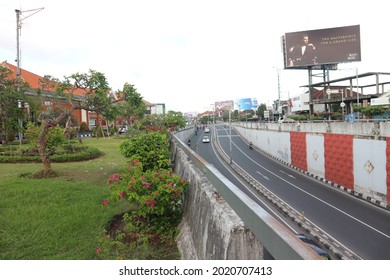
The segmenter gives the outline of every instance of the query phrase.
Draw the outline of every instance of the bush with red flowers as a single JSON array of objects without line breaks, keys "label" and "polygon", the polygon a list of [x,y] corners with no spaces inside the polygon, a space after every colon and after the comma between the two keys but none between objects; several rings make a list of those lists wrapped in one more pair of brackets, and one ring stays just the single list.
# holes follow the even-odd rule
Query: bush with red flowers
[{"label": "bush with red flowers", "polygon": [[[129,159],[128,164],[122,172],[113,174],[108,178],[107,183],[111,191],[110,198],[102,201],[102,207],[109,207],[109,203],[124,202],[128,205],[127,209],[133,210],[120,214],[120,222],[112,223],[119,226],[109,226],[105,235],[102,239],[97,251],[98,258],[118,258],[122,259],[131,258],[150,258],[155,259],[162,255],[172,257],[175,245],[174,239],[178,232],[178,226],[182,218],[183,211],[182,206],[183,193],[189,185],[187,181],[173,172],[169,167],[169,144],[168,135],[160,130],[155,130],[133,137],[121,144],[120,149],[122,154]],[[160,250],[167,250],[168,247],[170,252],[156,253]]]},{"label": "bush with red flowers", "polygon": [[164,217],[168,217],[173,221],[181,218],[182,212],[181,202],[183,192],[188,185],[188,182],[173,172],[169,169],[151,170],[143,171],[143,165],[139,160],[129,162],[125,172],[118,174],[114,174],[107,180],[112,192],[111,200],[126,199],[130,204],[135,204],[137,209],[135,215],[147,221],[153,220],[155,224]]}]

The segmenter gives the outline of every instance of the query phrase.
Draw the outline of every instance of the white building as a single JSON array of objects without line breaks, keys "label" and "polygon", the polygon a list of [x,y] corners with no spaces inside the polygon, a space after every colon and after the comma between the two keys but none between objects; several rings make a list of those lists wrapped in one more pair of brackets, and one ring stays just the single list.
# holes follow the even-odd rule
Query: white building
[{"label": "white building", "polygon": [[377,106],[390,105],[390,91],[389,91],[379,96],[381,97],[376,98],[372,98],[370,102],[371,104],[371,106]]}]

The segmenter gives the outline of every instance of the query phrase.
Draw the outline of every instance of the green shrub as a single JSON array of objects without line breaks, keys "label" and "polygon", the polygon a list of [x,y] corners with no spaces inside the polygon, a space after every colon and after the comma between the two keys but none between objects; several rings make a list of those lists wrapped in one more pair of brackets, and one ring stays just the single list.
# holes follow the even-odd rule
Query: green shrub
[{"label": "green shrub", "polygon": [[101,153],[97,148],[93,147],[84,147],[84,148],[73,154],[72,153],[56,154],[55,154],[50,157],[51,161],[56,162],[69,162],[85,160],[93,159],[98,157],[102,154]]},{"label": "green shrub", "polygon": [[125,141],[120,144],[120,151],[122,155],[130,160],[134,160],[136,159],[142,161],[143,167],[145,171],[150,169],[154,170],[162,168],[169,168],[169,152],[168,137],[165,133],[158,131],[154,132],[150,132],[137,135]]},{"label": "green shrub", "polygon": [[8,138],[9,142],[11,142],[15,140],[15,131],[14,129],[10,129],[8,132]]},{"label": "green shrub", "polygon": [[112,126],[110,129],[110,135],[115,135],[117,131],[116,127]]},{"label": "green shrub", "polygon": [[103,135],[103,131],[101,126],[96,126],[98,127],[94,127],[92,131],[93,135],[95,135],[97,137],[102,137]]},{"label": "green shrub", "polygon": [[18,156],[0,156],[0,163],[15,163],[32,162],[40,162],[41,160],[39,156],[31,156],[25,157],[27,156],[16,155]]},{"label": "green shrub", "polygon": [[[57,125],[56,127],[50,127],[47,135],[45,139],[46,143],[46,148],[49,152],[53,152],[54,148],[56,147],[65,143],[66,143],[66,138],[64,133],[64,129]],[[38,126],[33,123],[28,123],[27,128],[26,135],[30,142],[30,144],[33,148],[37,148],[38,146],[37,140],[38,140],[39,133],[41,132],[42,128],[41,126]]]},{"label": "green shrub", "polygon": [[[67,162],[87,160],[96,158],[102,155],[101,151],[95,147],[83,146],[79,145],[65,144],[55,149],[55,153],[50,156],[50,160],[53,162]],[[0,153],[0,163],[6,163],[29,162],[41,162],[41,159],[38,154],[36,150],[27,149],[23,148],[17,149],[12,148],[8,153],[5,151]]]},{"label": "green shrub", "polygon": [[18,149],[18,147],[16,146],[6,145],[4,146],[0,146],[0,155],[8,155],[13,154],[14,151]]},{"label": "green shrub", "polygon": [[89,127],[86,122],[82,122],[80,125],[80,131],[89,131]]},{"label": "green shrub", "polygon": [[[128,216],[130,224],[143,232],[149,232],[156,231],[159,233],[163,233],[172,237],[176,234],[177,227],[182,217],[182,209],[181,205],[184,190],[189,186],[188,182],[173,172],[169,169],[149,170],[144,171],[142,163],[137,160],[129,162],[126,172],[111,175],[108,181],[111,191],[111,201],[116,201],[122,199],[126,199],[129,203],[137,205],[137,210],[133,211],[132,216]],[[107,199],[104,204],[109,204]]]}]

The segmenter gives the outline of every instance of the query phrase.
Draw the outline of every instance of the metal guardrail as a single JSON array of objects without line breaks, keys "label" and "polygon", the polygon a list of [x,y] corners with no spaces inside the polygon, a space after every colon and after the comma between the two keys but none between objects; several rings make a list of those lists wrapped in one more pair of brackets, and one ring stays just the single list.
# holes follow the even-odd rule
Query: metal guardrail
[{"label": "metal guardrail", "polygon": [[255,235],[262,244],[275,259],[284,260],[305,260],[322,259],[316,253],[306,246],[291,232],[256,203],[225,177],[214,167],[208,163],[201,157],[188,147],[182,140],[186,140],[192,133],[185,129],[180,136],[180,132],[175,133],[172,140],[177,149],[183,150],[186,154],[191,162],[214,187],[216,190],[237,214],[245,224]]}]

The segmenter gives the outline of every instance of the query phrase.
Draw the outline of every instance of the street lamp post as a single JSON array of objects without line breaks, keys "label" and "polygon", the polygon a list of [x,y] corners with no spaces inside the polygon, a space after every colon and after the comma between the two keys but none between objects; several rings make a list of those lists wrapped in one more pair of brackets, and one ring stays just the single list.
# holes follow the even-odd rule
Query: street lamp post
[{"label": "street lamp post", "polygon": [[215,104],[209,104],[213,107],[211,107],[213,116],[212,119],[213,124],[215,124]]},{"label": "street lamp post", "polygon": [[231,126],[231,109],[232,109],[230,105],[229,112],[229,135],[230,151],[230,165],[232,162],[232,141]]},{"label": "street lamp post", "polygon": [[[19,130],[18,134],[19,136],[19,144],[22,145],[23,135],[23,122],[21,118],[18,118]],[[22,100],[18,100],[18,108],[22,110],[24,110],[25,104],[26,103]]]},{"label": "street lamp post", "polygon": [[[347,70],[354,71],[354,72],[356,79],[356,90],[357,106],[360,106],[359,92],[359,88],[358,79],[359,81],[358,67],[353,67],[355,68],[350,68],[340,69],[343,70]],[[357,120],[359,120],[359,112],[357,112]],[[352,91],[352,77],[351,79],[351,84],[350,86]]]},{"label": "street lamp post", "polygon": [[281,118],[281,99],[280,101],[281,97],[280,82],[280,69],[277,69],[277,75],[278,91],[278,117],[280,121]]},{"label": "street lamp post", "polygon": [[344,89],[341,89],[342,99],[341,97],[342,103],[341,101],[340,105],[342,112],[342,119],[344,122],[344,109],[345,105],[344,100]]},{"label": "street lamp post", "polygon": [[[358,90],[359,90],[358,84],[358,80],[359,76],[358,73],[358,69],[357,67],[355,68],[356,72],[356,86],[357,102],[357,106],[360,106],[359,98],[359,94]],[[359,110],[357,113],[357,120],[359,120]]]}]

